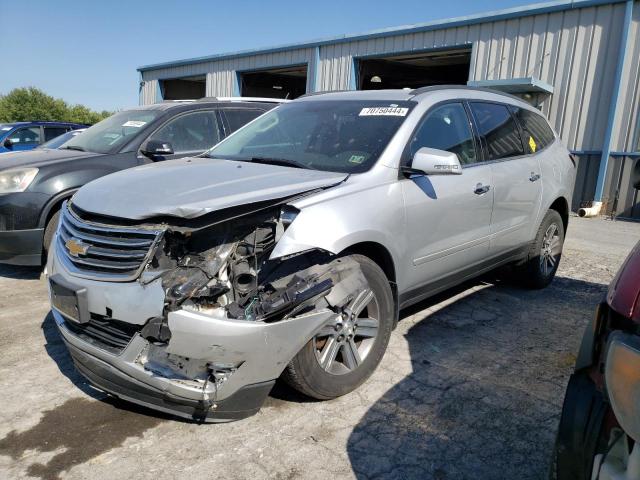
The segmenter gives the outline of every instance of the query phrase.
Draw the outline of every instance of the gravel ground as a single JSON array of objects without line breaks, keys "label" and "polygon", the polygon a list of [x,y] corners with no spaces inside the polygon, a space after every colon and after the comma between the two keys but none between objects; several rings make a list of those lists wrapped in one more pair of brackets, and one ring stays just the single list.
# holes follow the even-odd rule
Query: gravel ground
[{"label": "gravel ground", "polygon": [[541,479],[545,477],[564,392],[584,327],[612,277],[640,235],[640,224],[572,217],[561,267],[553,284],[544,291],[524,291],[489,277],[466,284],[404,312],[380,368],[362,388],[351,394],[329,402],[312,402],[278,385],[259,414],[244,421],[218,425],[200,425],[180,421],[107,398],[90,388],[75,371],[49,314],[45,283],[37,270],[0,266],[0,478],[140,478],[144,479],[177,478],[201,479],[222,478],[328,478]]}]

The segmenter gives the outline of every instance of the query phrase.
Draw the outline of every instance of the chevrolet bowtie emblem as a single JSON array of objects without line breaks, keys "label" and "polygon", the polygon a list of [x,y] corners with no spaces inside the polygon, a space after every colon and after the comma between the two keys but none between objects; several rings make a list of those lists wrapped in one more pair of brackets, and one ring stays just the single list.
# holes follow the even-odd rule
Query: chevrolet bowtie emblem
[{"label": "chevrolet bowtie emblem", "polygon": [[90,246],[75,238],[70,238],[64,243],[70,255],[77,257],[80,255],[86,255],[87,252]]}]

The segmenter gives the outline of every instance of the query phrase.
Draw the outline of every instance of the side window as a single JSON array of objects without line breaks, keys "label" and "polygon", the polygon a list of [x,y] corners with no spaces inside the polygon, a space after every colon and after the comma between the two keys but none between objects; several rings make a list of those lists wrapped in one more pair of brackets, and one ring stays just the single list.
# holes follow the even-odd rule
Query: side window
[{"label": "side window", "polygon": [[41,140],[40,139],[40,127],[25,127],[27,128],[22,128],[12,133],[9,138],[13,144],[20,145],[39,144]]},{"label": "side window", "polygon": [[67,132],[69,128],[63,127],[51,127],[45,126],[44,129],[44,133],[45,141],[48,141],[61,135]]},{"label": "side window", "polygon": [[515,113],[518,120],[523,131],[523,140],[526,153],[533,153],[544,148],[554,141],[554,134],[547,122],[542,116],[534,112],[524,109],[516,108]]},{"label": "side window", "polygon": [[252,109],[225,109],[224,111],[229,127],[229,134],[234,132],[251,121],[259,116],[264,113],[262,110]]},{"label": "side window", "polygon": [[198,111],[200,112],[189,113],[175,118],[162,127],[148,139],[166,142],[170,142],[175,153],[183,153],[204,151],[210,148],[214,145],[219,142],[220,138],[218,124],[215,111]]},{"label": "side window", "polygon": [[474,143],[468,117],[462,103],[451,103],[436,107],[425,116],[410,142],[410,153],[412,158],[416,151],[423,147],[433,148],[452,152],[456,154],[462,164],[470,164],[477,161]]},{"label": "side window", "polygon": [[480,135],[484,138],[487,150],[488,160],[495,160],[524,155],[524,151],[518,128],[507,106],[499,104],[480,102],[472,102],[470,105]]}]

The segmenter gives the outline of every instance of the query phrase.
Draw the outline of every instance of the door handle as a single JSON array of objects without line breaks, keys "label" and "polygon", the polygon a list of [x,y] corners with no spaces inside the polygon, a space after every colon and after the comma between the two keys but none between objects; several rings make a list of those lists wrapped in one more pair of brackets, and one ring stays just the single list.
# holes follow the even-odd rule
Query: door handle
[{"label": "door handle", "polygon": [[483,185],[480,183],[478,183],[475,188],[473,192],[477,195],[482,195],[486,193],[490,190],[490,186],[488,185]]},{"label": "door handle", "polygon": [[531,172],[529,179],[532,182],[534,182],[540,179],[540,174],[536,174],[535,172]]}]

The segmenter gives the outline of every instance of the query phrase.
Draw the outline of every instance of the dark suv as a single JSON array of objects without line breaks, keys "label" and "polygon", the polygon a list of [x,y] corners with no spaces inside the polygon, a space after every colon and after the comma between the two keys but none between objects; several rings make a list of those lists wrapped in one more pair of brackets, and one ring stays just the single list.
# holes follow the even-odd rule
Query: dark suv
[{"label": "dark suv", "polygon": [[229,134],[278,104],[282,100],[268,99],[244,99],[240,97],[231,99],[218,99],[214,98],[191,101],[168,102],[119,112],[91,127],[56,150],[38,150],[0,155],[0,263],[23,265],[39,265],[56,228],[60,206],[83,185],[102,176],[121,170],[153,162],[197,155],[207,150]]}]

